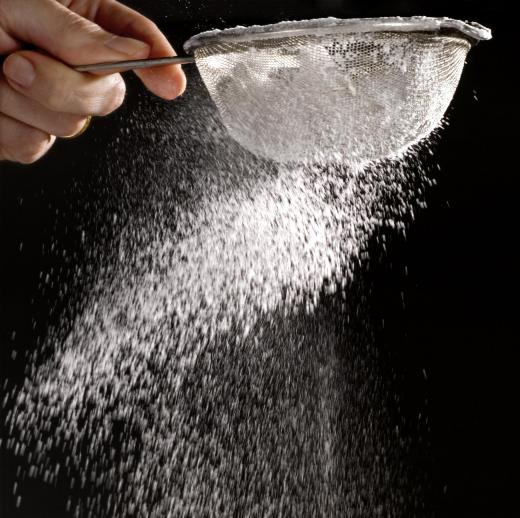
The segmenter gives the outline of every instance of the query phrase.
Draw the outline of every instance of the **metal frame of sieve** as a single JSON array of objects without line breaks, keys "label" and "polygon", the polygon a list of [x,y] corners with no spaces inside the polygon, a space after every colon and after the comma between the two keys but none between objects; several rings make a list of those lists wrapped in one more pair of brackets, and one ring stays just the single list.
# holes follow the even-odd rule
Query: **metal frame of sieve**
[{"label": "metal frame of sieve", "polygon": [[402,32],[406,33],[415,32],[436,33],[463,37],[473,44],[491,39],[491,30],[475,22],[465,22],[448,18],[414,17],[383,17],[381,18],[366,18],[346,19],[328,18],[289,22],[284,22],[262,26],[240,27],[228,29],[203,32],[189,39],[184,45],[184,49],[188,54],[192,54],[199,48],[216,44],[250,42],[271,39],[310,36],[320,36],[344,34],[387,32]]}]

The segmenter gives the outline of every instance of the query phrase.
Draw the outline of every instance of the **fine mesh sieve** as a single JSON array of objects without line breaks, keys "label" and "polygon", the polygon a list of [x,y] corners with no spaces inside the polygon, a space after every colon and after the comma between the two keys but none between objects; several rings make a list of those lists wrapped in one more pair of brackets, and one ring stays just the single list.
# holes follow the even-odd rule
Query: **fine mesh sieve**
[{"label": "fine mesh sieve", "polygon": [[398,154],[427,136],[441,121],[458,85],[467,54],[473,42],[491,37],[485,28],[452,20],[429,18],[340,20],[326,19],[205,33],[186,42],[185,49],[195,55],[197,66],[231,136],[253,153],[282,162],[342,159],[357,161],[372,160]]},{"label": "fine mesh sieve", "polygon": [[[444,18],[410,17],[339,20],[330,18],[206,32],[193,37],[184,46],[187,53],[193,54],[200,73],[230,135],[243,146],[255,154],[281,162],[331,160],[367,161],[398,155],[427,136],[440,124],[457,88],[469,49],[478,41],[491,39],[491,32],[481,25]],[[172,58],[177,62],[192,62],[191,58]]]}]

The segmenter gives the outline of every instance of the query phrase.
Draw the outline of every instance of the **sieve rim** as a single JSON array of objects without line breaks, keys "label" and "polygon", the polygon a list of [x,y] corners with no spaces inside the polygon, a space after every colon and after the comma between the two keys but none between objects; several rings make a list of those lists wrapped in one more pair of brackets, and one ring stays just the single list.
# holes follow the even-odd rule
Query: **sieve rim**
[{"label": "sieve rim", "polygon": [[466,22],[449,18],[438,18],[418,16],[406,17],[354,18],[350,19],[324,18],[309,20],[282,22],[269,25],[244,27],[240,26],[230,29],[207,31],[194,36],[184,43],[184,50],[192,55],[198,48],[221,43],[230,43],[251,42],[259,40],[316,35],[347,34],[381,32],[395,32],[400,33],[421,32],[441,34],[448,32],[452,36],[460,36],[475,44],[479,41],[484,41],[492,38],[491,30],[475,22]]}]

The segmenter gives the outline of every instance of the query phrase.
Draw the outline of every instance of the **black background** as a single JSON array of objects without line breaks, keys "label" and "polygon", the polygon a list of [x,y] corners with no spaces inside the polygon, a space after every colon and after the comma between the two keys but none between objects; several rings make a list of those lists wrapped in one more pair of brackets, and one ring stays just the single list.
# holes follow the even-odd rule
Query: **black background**
[{"label": "black background", "polygon": [[[430,513],[442,517],[513,517],[516,434],[513,427],[517,407],[514,353],[517,302],[515,241],[517,235],[516,98],[516,29],[505,2],[486,2],[467,0],[427,2],[414,1],[268,0],[261,2],[218,1],[192,2],[162,0],[146,1],[128,1],[158,22],[178,48],[188,36],[209,28],[331,15],[341,17],[396,15],[430,15],[475,20],[493,29],[494,39],[477,47],[470,55],[461,84],[448,114],[450,125],[443,131],[433,161],[441,166],[437,185],[427,193],[428,209],[418,212],[405,237],[385,230],[386,250],[384,254],[375,238],[364,276],[378,345],[383,350],[402,413],[411,415],[426,405],[429,422],[429,458],[420,449],[411,461],[427,470],[433,487]],[[60,283],[41,288],[41,272],[57,273],[64,265],[47,248],[54,239],[76,250],[75,260],[81,262],[79,215],[96,206],[99,181],[89,176],[103,143],[132,109],[132,98],[140,87],[131,81],[127,107],[105,121],[97,121],[86,135],[75,142],[59,142],[47,157],[31,167],[0,163],[0,355],[1,379],[21,377],[24,365],[11,359],[12,350],[33,347],[64,308],[54,307]],[[35,502],[30,515],[15,514],[11,493],[12,461],[5,453],[0,459],[0,516],[55,516],[42,488],[35,488]]]}]

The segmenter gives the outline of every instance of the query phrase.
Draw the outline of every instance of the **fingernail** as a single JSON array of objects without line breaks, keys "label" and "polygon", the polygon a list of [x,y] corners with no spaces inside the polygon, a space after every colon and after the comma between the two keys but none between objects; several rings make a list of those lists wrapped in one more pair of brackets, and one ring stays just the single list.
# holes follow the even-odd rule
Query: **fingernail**
[{"label": "fingernail", "polygon": [[150,50],[150,46],[143,42],[130,38],[128,38],[115,36],[106,42],[105,46],[120,53],[132,58],[144,58],[148,57]]},{"label": "fingernail", "polygon": [[25,87],[30,86],[36,77],[36,72],[34,67],[30,61],[23,57],[15,54],[8,57],[4,63],[3,69],[6,76],[13,81]]}]

